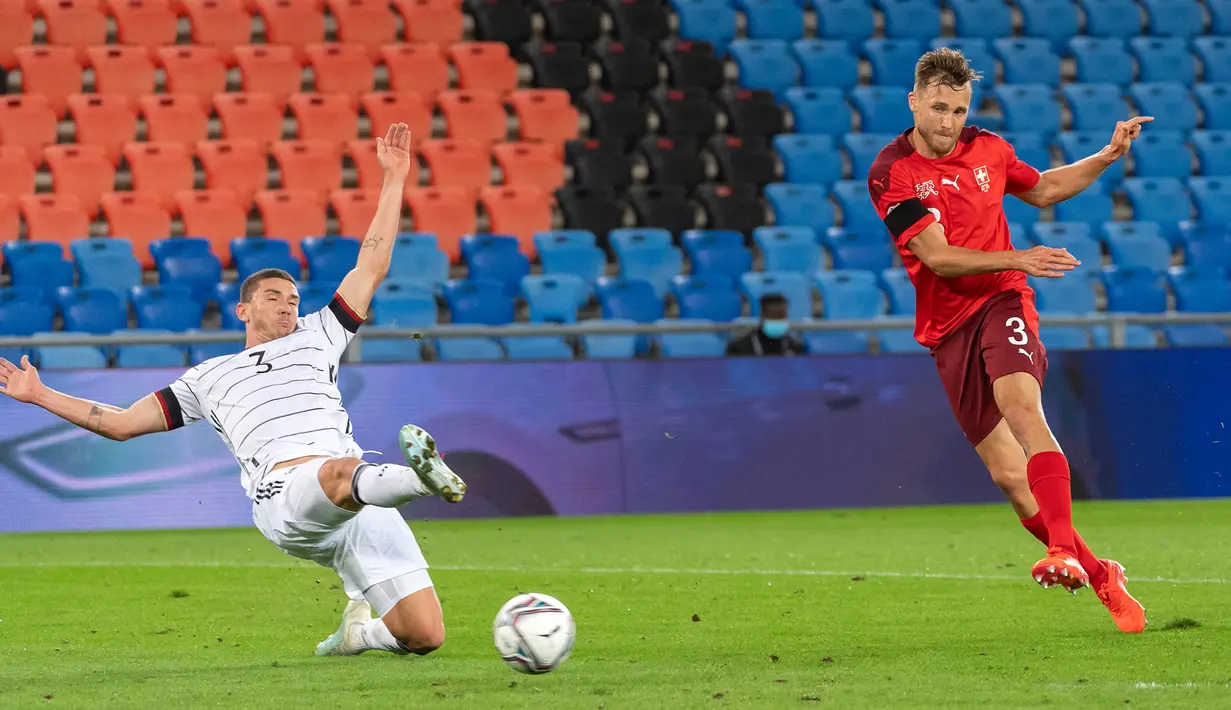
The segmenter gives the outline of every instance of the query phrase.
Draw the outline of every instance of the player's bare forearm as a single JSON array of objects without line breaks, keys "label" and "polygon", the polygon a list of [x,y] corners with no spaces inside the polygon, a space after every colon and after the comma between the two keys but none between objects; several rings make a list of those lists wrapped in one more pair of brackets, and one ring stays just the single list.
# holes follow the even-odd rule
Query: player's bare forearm
[{"label": "player's bare forearm", "polygon": [[939,276],[946,278],[999,272],[1017,269],[1014,251],[984,251],[954,246],[949,244],[942,228],[939,224],[930,224],[908,242],[906,246],[930,269]]},{"label": "player's bare forearm", "polygon": [[1042,173],[1039,181],[1034,188],[1016,196],[1033,206],[1043,208],[1065,201],[1085,190],[1098,179],[1115,160],[1104,151],[1100,152],[1068,165],[1048,170]]},{"label": "player's bare forearm", "polygon": [[154,395],[148,395],[126,409],[71,396],[43,386],[31,402],[77,426],[112,440],[123,441],[145,434],[166,430],[166,423],[159,405]]}]

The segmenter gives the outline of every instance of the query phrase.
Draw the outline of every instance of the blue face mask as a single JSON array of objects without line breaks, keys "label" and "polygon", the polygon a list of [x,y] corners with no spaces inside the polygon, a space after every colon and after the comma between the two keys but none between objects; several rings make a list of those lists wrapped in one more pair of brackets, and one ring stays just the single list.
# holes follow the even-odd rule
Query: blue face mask
[{"label": "blue face mask", "polygon": [[774,339],[782,338],[788,331],[788,322],[784,320],[766,320],[761,324],[761,329],[765,336]]}]

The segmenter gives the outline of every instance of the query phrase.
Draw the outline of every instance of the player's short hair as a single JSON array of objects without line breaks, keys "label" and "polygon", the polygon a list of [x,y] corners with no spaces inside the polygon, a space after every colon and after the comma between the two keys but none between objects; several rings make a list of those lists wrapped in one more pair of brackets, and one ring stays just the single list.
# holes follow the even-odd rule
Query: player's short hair
[{"label": "player's short hair", "polygon": [[774,293],[762,295],[760,302],[761,313],[764,313],[768,308],[775,307],[786,308],[788,305],[788,301],[782,294]]},{"label": "player's short hair", "polygon": [[264,280],[273,278],[285,280],[295,285],[295,280],[292,275],[284,270],[276,268],[267,268],[255,272],[244,280],[241,286],[240,293],[240,302],[247,303],[251,301],[260,282]]},{"label": "player's short hair", "polygon": [[968,59],[958,50],[945,47],[932,50],[922,55],[916,64],[915,73],[915,89],[919,90],[931,86],[943,85],[958,90],[981,78],[982,74],[970,67]]}]

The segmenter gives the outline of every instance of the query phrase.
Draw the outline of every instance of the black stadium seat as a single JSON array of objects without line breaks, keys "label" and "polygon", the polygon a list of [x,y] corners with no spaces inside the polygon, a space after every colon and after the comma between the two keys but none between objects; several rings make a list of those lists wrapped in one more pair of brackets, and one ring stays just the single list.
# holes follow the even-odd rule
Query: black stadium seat
[{"label": "black stadium seat", "polygon": [[764,90],[730,89],[720,93],[718,103],[729,120],[727,132],[743,137],[768,137],[784,132],[784,115],[772,92]]},{"label": "black stadium seat", "polygon": [[697,196],[707,213],[707,229],[725,229],[738,231],[749,237],[755,228],[765,223],[766,214],[755,187],[747,184],[725,185],[706,184],[697,189]]},{"label": "black stadium seat", "polygon": [[670,41],[663,42],[662,49],[663,57],[668,68],[669,84],[674,87],[700,87],[710,91],[718,90],[725,82],[725,64],[715,53],[713,46],[707,42]]},{"label": "black stadium seat", "polygon": [[638,149],[649,170],[650,182],[659,185],[679,185],[690,191],[706,180],[705,164],[699,155],[699,145],[695,139],[687,137],[646,136],[639,145]]},{"label": "black stadium seat", "polygon": [[531,40],[533,33],[531,14],[519,0],[465,0],[465,9],[474,18],[475,40],[502,42],[516,48]]},{"label": "black stadium seat", "polygon": [[613,19],[614,36],[625,42],[632,40],[645,40],[655,45],[671,35],[666,14],[659,0],[605,0],[605,7]]},{"label": "black stadium seat", "polygon": [[618,199],[615,189],[609,188],[592,189],[576,186],[566,186],[556,191],[556,199],[564,218],[566,228],[585,230],[595,233],[600,247],[607,248],[607,232],[624,226],[625,207]]},{"label": "black stadium seat", "polygon": [[530,44],[523,47],[523,53],[534,72],[533,83],[536,88],[562,89],[576,95],[585,91],[591,85],[590,64],[581,44],[571,42]]},{"label": "black stadium seat", "polygon": [[588,139],[569,141],[565,147],[565,161],[573,170],[572,183],[583,187],[594,188],[610,187],[619,190],[625,189],[632,181],[631,171],[632,167],[631,162],[620,142]]},{"label": "black stadium seat", "polygon": [[713,137],[709,143],[709,148],[717,160],[721,181],[730,184],[750,184],[761,187],[777,180],[777,158],[764,138],[756,137],[742,138],[726,135]]},{"label": "black stadium seat", "polygon": [[601,24],[602,14],[596,5],[590,0],[533,0],[533,7],[544,16],[547,37],[554,41],[571,41],[589,43],[598,40],[601,34]]},{"label": "black stadium seat", "polygon": [[617,140],[626,145],[632,145],[648,132],[647,123],[647,113],[636,92],[626,90],[618,91],[604,91],[592,89],[584,95],[579,103],[591,120],[590,134],[602,140]]},{"label": "black stadium seat", "polygon": [[662,228],[670,231],[678,238],[681,233],[695,227],[697,214],[697,207],[688,201],[686,188],[678,185],[637,185],[629,189],[629,201],[637,217],[638,226]]},{"label": "black stadium seat", "polygon": [[645,40],[636,39],[623,42],[607,42],[596,46],[595,53],[603,72],[603,86],[611,90],[624,89],[634,90],[643,94],[656,86],[659,80],[657,59],[652,52],[652,45]]},{"label": "black stadium seat", "polygon": [[652,93],[651,104],[658,115],[660,124],[658,132],[667,135],[682,135],[695,137],[702,141],[706,140],[717,131],[717,120],[718,112],[707,91],[698,87],[685,88],[661,88]]}]

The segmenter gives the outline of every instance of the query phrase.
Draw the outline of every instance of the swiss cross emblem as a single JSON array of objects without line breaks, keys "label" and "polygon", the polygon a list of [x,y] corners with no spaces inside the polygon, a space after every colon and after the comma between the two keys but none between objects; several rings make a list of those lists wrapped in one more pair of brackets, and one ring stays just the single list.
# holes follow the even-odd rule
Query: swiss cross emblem
[{"label": "swiss cross emblem", "polygon": [[930,196],[937,195],[939,194],[932,180],[928,180],[915,186],[917,197],[920,201]]},{"label": "swiss cross emblem", "polygon": [[974,169],[974,178],[981,191],[988,192],[990,183],[987,166],[979,166]]}]

